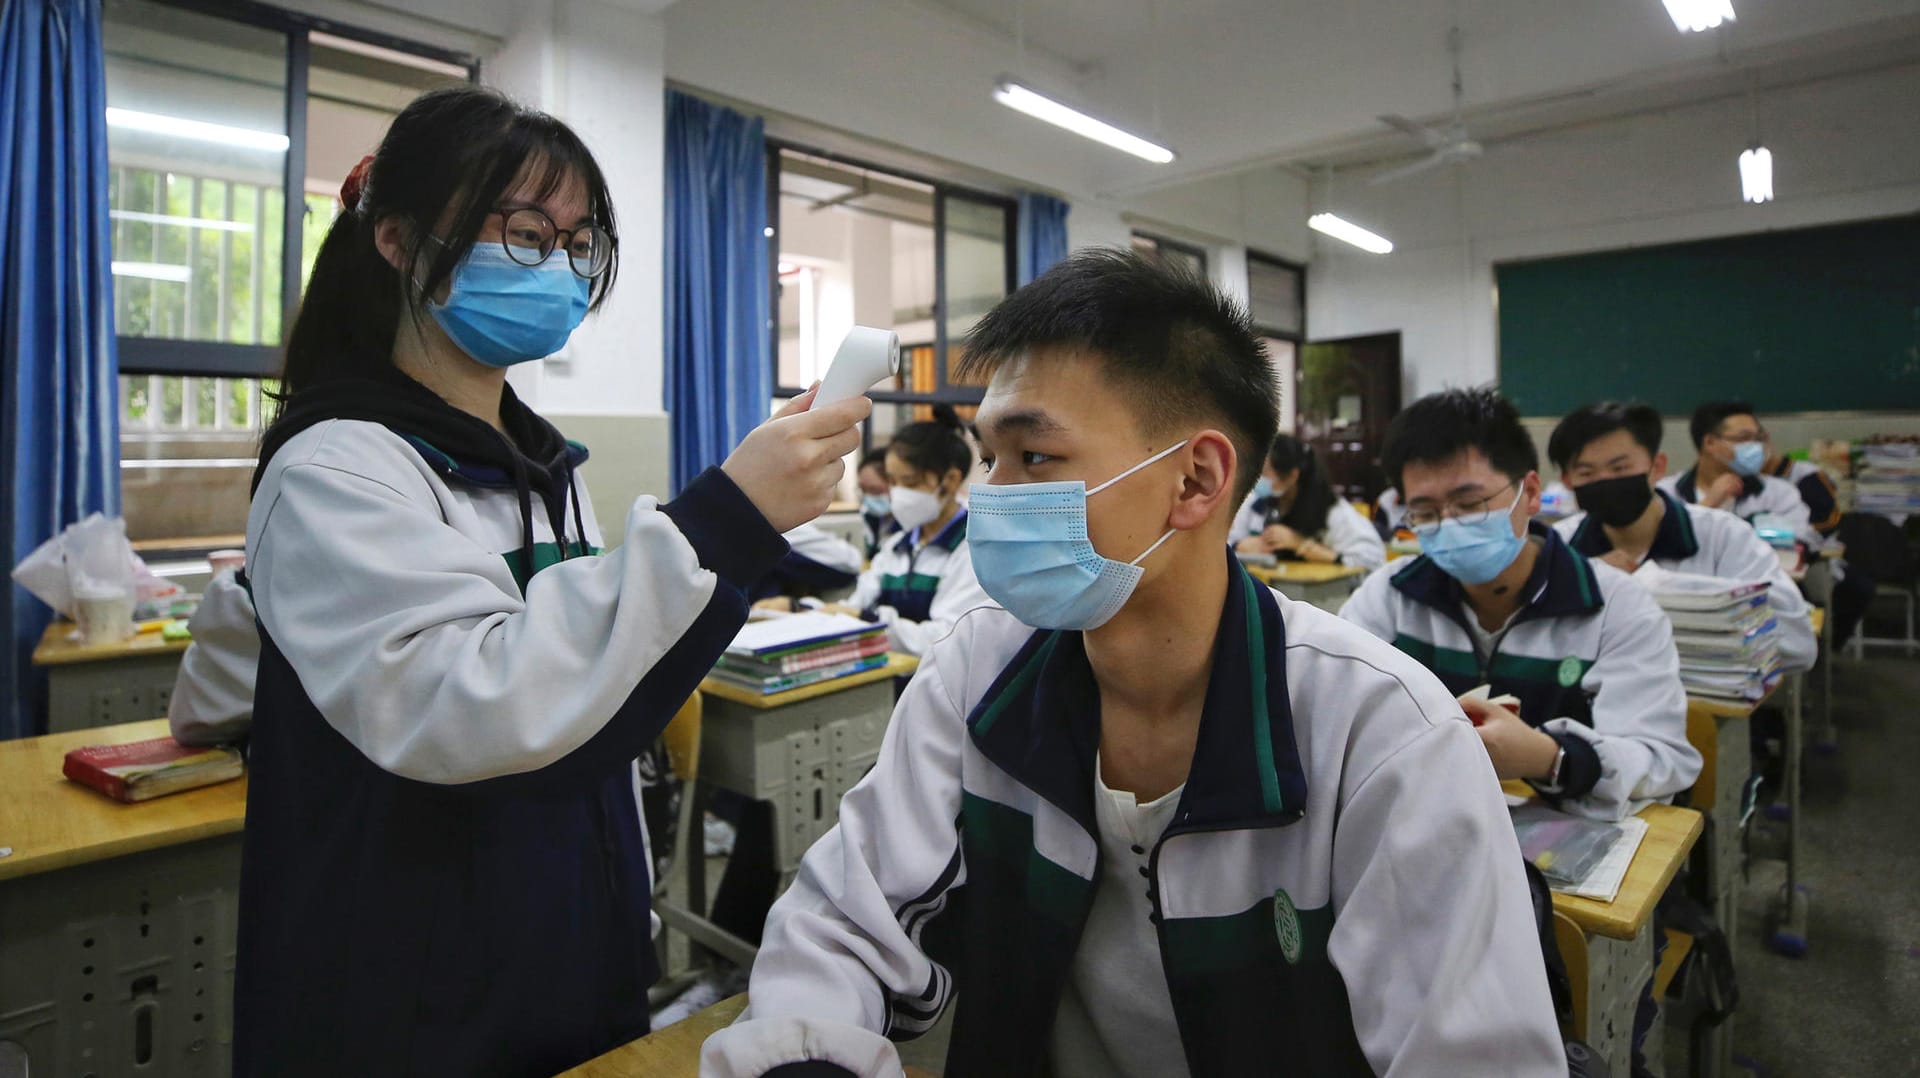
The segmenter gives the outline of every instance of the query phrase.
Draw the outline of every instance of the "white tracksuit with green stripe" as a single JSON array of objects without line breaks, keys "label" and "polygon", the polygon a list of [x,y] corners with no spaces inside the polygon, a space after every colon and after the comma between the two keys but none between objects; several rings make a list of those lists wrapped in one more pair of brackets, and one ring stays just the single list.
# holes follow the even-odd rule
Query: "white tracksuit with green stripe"
[{"label": "white tracksuit with green stripe", "polygon": [[[1264,589],[1234,563],[1191,768],[1171,825],[1149,849],[1136,850],[1153,913],[1138,929],[1159,950],[1172,1012],[1137,1035],[1177,1037],[1193,1075],[1566,1075],[1518,846],[1486,754],[1449,692],[1412,660],[1327,613]],[[957,1009],[944,1074],[960,1078],[1048,1073],[1058,1061],[1051,1038],[1103,867],[1094,807],[1099,692],[1079,632],[1033,631],[999,608],[970,612],[929,653],[897,707],[875,769],[841,801],[838,825],[806,854],[794,885],[774,906],[752,974],[749,1013],[706,1043],[703,1076],[898,1075],[894,1041],[924,1033],[952,1000]],[[1090,1015],[1138,1006],[1139,985],[1115,982],[1077,999]]]}]

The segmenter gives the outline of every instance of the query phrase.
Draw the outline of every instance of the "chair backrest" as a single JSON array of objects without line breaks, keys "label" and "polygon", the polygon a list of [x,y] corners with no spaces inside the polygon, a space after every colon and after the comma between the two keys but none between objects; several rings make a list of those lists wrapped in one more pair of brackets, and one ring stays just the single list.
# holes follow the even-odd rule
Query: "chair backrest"
[{"label": "chair backrest", "polygon": [[1846,547],[1845,559],[1876,581],[1902,587],[1912,587],[1915,579],[1915,568],[1912,550],[1902,529],[1887,518],[1874,513],[1850,512],[1843,514],[1836,534]]},{"label": "chair backrest", "polygon": [[1702,767],[1687,799],[1687,804],[1701,812],[1711,814],[1716,791],[1717,772],[1718,722],[1712,715],[1690,703],[1686,715],[1687,739],[1702,757]]},{"label": "chair backrest", "polygon": [[1566,1031],[1573,1040],[1588,1041],[1588,1031],[1586,1027],[1588,971],[1587,941],[1584,931],[1565,913],[1555,910],[1553,914],[1553,932],[1568,978],[1572,1000],[1571,1030]]},{"label": "chair backrest", "polygon": [[690,782],[697,777],[700,750],[703,703],[702,695],[696,692],[688,698],[669,723],[662,735],[674,776],[684,782]]}]

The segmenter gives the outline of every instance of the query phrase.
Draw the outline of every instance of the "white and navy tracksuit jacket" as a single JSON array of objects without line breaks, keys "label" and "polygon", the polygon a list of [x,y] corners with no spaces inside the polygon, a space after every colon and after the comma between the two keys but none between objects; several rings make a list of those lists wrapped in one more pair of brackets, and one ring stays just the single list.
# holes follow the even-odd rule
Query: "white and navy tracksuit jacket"
[{"label": "white and navy tracksuit jacket", "polygon": [[1481,654],[1465,619],[1472,617],[1459,583],[1424,556],[1373,572],[1349,600],[1341,615],[1422,662],[1457,696],[1486,683],[1495,695],[1514,695],[1524,721],[1551,734],[1567,752],[1559,789],[1548,796],[1564,809],[1597,818],[1617,819],[1690,788],[1703,762],[1686,738],[1686,702],[1669,620],[1646,589],[1613,567],[1579,555],[1552,530],[1534,523],[1529,533],[1541,543],[1535,570],[1525,585],[1527,598],[1489,654]]},{"label": "white and navy tracksuit jacket", "polygon": [[920,528],[896,532],[883,541],[882,548],[862,575],[848,604],[887,627],[892,650],[919,656],[948,634],[959,617],[978,607],[994,605],[975,577],[966,540],[967,514],[963,506],[937,535],[924,539]]},{"label": "white and navy tracksuit jacket", "polygon": [[[1448,692],[1417,664],[1330,615],[1267,590],[1234,564],[1191,769],[1172,822],[1141,869],[1155,913],[1139,930],[1156,938],[1189,1071],[1214,1078],[1288,1075],[1566,1074],[1520,856],[1486,753]],[[888,1038],[908,1039],[927,1030],[951,1003],[957,1007],[944,1073],[950,1078],[999,1078],[1048,1072],[1051,1031],[1101,871],[1094,806],[1099,694],[1079,632],[1034,631],[994,608],[968,615],[930,652],[896,709],[875,769],[842,800],[838,825],[806,854],[794,885],[774,906],[752,974],[749,1012],[706,1043],[704,1077],[898,1074]]]},{"label": "white and navy tracksuit jacket", "polygon": [[1809,461],[1783,457],[1765,474],[1791,483],[1800,494],[1808,509],[1812,528],[1822,536],[1829,535],[1837,529],[1842,516],[1834,483],[1821,467]]},{"label": "white and navy tracksuit jacket", "polygon": [[474,466],[376,422],[329,419],[303,429],[269,457],[253,501],[246,547],[260,634],[240,908],[234,1071],[238,1075],[549,1074],[645,1033],[656,960],[649,928],[651,883],[633,761],[651,745],[747,618],[746,588],[779,561],[787,545],[725,474],[709,469],[666,505],[641,497],[626,518],[622,545],[600,557],[601,536],[572,468],[585,457],[576,445],[559,464],[566,494],[527,520],[525,486],[498,468]]},{"label": "white and navy tracksuit jacket", "polygon": [[[1685,503],[1664,491],[1656,492],[1666,508],[1646,560],[1663,569],[1745,583],[1767,583],[1769,600],[1779,625],[1782,669],[1789,674],[1809,670],[1817,657],[1818,645],[1809,616],[1809,605],[1773,550],[1747,523],[1724,511]],[[1614,549],[1602,526],[1581,512],[1556,523],[1555,529],[1577,552],[1594,558]]]},{"label": "white and navy tracksuit jacket", "polygon": [[[1326,544],[1337,553],[1341,564],[1374,569],[1385,563],[1385,546],[1373,524],[1344,499],[1335,499],[1321,528],[1311,531],[1307,537]],[[1266,525],[1271,499],[1259,498],[1250,494],[1236,516],[1229,541],[1235,544],[1261,532]]]},{"label": "white and navy tracksuit jacket", "polygon": [[[1807,504],[1794,484],[1777,477],[1762,475],[1742,478],[1743,492],[1730,509],[1735,516],[1751,524],[1755,518],[1763,514],[1778,518],[1790,526],[1798,541],[1818,546],[1822,538],[1812,525],[1811,514]],[[1669,476],[1656,485],[1689,504],[1698,503],[1697,469],[1689,469],[1677,477]]]}]

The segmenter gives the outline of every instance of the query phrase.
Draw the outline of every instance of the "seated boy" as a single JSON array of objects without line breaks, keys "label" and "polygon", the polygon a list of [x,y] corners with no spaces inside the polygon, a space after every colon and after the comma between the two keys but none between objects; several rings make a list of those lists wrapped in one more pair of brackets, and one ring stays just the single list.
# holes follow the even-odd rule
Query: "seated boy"
[{"label": "seated boy", "polygon": [[1476,699],[1461,700],[1501,779],[1525,779],[1564,810],[1614,820],[1691,787],[1702,761],[1686,739],[1684,697],[1669,621],[1647,591],[1611,565],[1581,557],[1552,530],[1529,521],[1539,508],[1541,484],[1535,448],[1513,405],[1489,389],[1438,392],[1416,402],[1393,419],[1383,447],[1384,468],[1401,495],[1424,554],[1408,564],[1388,566],[1368,577],[1341,615],[1423,662],[1457,695],[1490,684],[1492,697],[1517,697],[1517,711]]},{"label": "seated boy", "polygon": [[973,611],[927,657],[897,708],[875,769],[841,802],[838,826],[807,853],[793,888],[774,905],[752,975],[749,1012],[705,1044],[703,1075],[899,1075],[892,1044],[928,1030],[958,993],[945,1074],[953,1078],[1415,1073],[1566,1074],[1516,843],[1484,755],[1453,698],[1416,664],[1334,618],[1256,584],[1227,550],[1228,529],[1275,432],[1276,386],[1245,315],[1201,281],[1115,251],[1076,254],[1003,302],[977,325],[966,352],[969,376],[991,378],[978,418],[992,481],[972,488],[970,537],[979,582],[1004,608]]},{"label": "seated boy", "polygon": [[1554,526],[1576,551],[1630,573],[1649,560],[1664,569],[1742,582],[1770,584],[1769,597],[1780,626],[1782,667],[1790,673],[1810,669],[1818,653],[1806,602],[1776,554],[1749,526],[1730,514],[1684,503],[1656,486],[1666,473],[1667,457],[1660,449],[1663,421],[1652,406],[1607,401],[1578,409],[1564,418],[1549,438],[1548,453],[1583,510]]},{"label": "seated boy", "polygon": [[1815,545],[1821,540],[1811,523],[1810,509],[1795,486],[1786,480],[1762,474],[1767,454],[1765,435],[1752,406],[1742,400],[1706,403],[1695,410],[1690,422],[1690,435],[1698,455],[1697,465],[1678,476],[1661,480],[1659,485],[1684,501],[1730,512],[1751,524],[1763,514],[1777,519],[1792,530],[1796,540]]}]

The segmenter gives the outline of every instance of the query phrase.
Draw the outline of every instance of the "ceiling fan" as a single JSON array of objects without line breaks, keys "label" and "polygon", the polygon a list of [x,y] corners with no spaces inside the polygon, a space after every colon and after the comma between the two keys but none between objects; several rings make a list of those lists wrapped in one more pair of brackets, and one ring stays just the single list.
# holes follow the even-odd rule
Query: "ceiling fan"
[{"label": "ceiling fan", "polygon": [[1401,115],[1382,115],[1379,120],[1412,138],[1428,149],[1428,154],[1414,163],[1382,172],[1369,179],[1370,186],[1393,183],[1437,168],[1462,164],[1480,158],[1485,151],[1483,145],[1471,137],[1462,121],[1463,99],[1461,68],[1462,34],[1457,25],[1449,29],[1448,44],[1452,60],[1453,119],[1445,128],[1421,125]]}]

